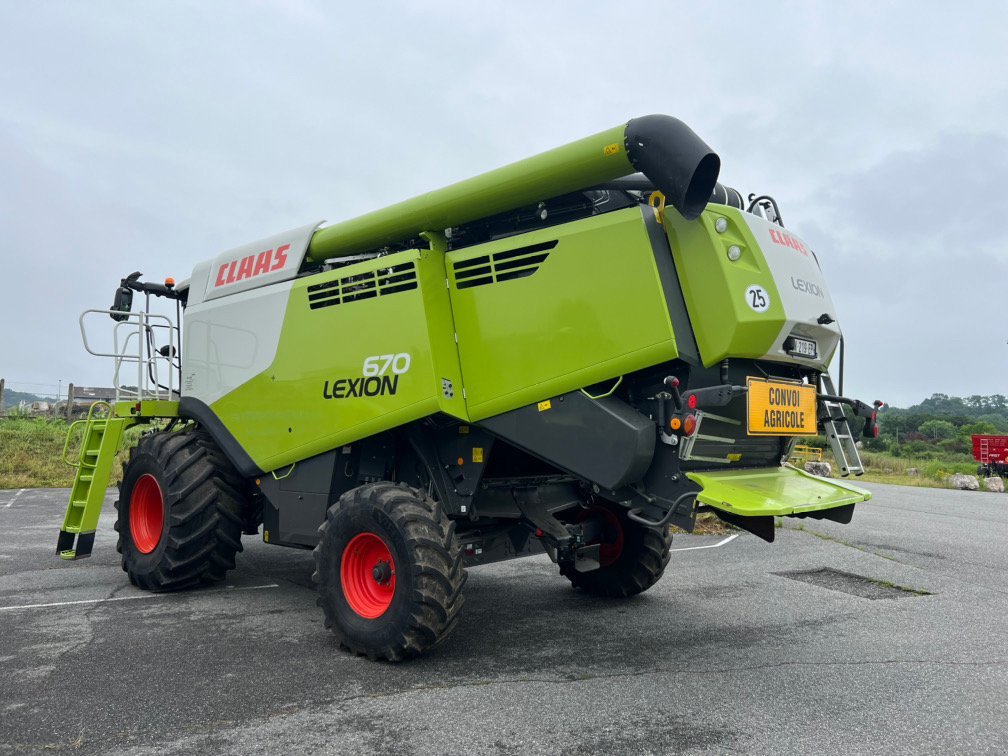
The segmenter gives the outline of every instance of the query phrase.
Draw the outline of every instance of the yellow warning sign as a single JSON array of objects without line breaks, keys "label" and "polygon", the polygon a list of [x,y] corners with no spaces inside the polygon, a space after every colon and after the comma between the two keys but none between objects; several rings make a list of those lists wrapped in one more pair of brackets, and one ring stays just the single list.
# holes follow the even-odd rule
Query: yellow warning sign
[{"label": "yellow warning sign", "polygon": [[542,412],[551,409],[551,400],[545,400],[538,403],[537,407],[539,412]]},{"label": "yellow warning sign", "polygon": [[605,146],[603,150],[604,156],[611,156],[619,153],[620,149],[620,145],[617,143],[612,143]]},{"label": "yellow warning sign", "polygon": [[479,447],[474,447],[472,451],[472,461],[475,463],[482,463],[484,458],[484,452],[483,448]]},{"label": "yellow warning sign", "polygon": [[751,377],[747,378],[748,423],[748,431],[750,435],[817,435],[816,405],[817,399],[815,386],[806,384],[795,384],[771,381]]}]

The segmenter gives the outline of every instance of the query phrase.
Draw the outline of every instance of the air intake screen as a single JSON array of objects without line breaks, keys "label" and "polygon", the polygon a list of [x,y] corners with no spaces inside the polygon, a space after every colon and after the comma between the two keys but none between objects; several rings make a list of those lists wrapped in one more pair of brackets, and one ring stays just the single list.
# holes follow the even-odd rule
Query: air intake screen
[{"label": "air intake screen", "polygon": [[416,289],[417,283],[415,267],[413,261],[385,269],[346,276],[307,287],[309,308],[316,309]]},{"label": "air intake screen", "polygon": [[549,256],[549,251],[557,245],[557,240],[551,241],[486,255],[454,263],[453,267],[457,290],[520,278],[532,275]]}]

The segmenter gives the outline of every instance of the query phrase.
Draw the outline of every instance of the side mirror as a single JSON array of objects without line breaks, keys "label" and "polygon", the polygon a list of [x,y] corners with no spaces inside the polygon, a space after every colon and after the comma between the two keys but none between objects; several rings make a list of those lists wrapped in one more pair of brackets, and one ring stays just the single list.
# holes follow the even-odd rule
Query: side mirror
[{"label": "side mirror", "polygon": [[124,321],[128,319],[128,314],[131,310],[133,297],[133,291],[129,288],[125,286],[121,286],[115,291],[114,302],[110,310],[119,312],[110,312],[110,317],[114,320],[120,322]]}]

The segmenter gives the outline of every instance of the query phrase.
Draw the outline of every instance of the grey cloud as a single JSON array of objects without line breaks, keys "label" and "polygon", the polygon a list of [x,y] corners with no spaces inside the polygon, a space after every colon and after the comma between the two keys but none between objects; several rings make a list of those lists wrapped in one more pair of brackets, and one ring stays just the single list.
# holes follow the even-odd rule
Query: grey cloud
[{"label": "grey cloud", "polygon": [[822,201],[828,207],[844,211],[862,234],[869,233],[883,247],[894,243],[899,246],[914,244],[917,255],[933,253],[946,258],[997,242],[991,232],[1006,207],[1004,176],[1008,174],[1008,138],[1000,134],[945,133],[925,149],[896,151],[863,172],[839,178],[823,190]]},{"label": "grey cloud", "polygon": [[[0,43],[0,322],[20,325],[0,331],[0,375],[25,381],[108,383],[110,368],[83,354],[75,327],[78,311],[106,304],[119,277],[133,270],[184,278],[195,263],[231,246],[321,218],[341,220],[651,112],[668,112],[686,120],[722,154],[727,183],[777,196],[789,226],[804,234],[820,253],[848,335],[852,388],[911,401],[936,390],[967,394],[1003,390],[1004,365],[995,359],[1003,335],[975,337],[974,319],[1000,322],[989,306],[1003,277],[1003,249],[984,225],[1001,213],[996,187],[1005,170],[1004,124],[1008,118],[1003,32],[1008,12],[999,6],[955,9],[936,3],[865,8],[820,2],[767,6],[729,2],[714,14],[707,6],[654,6],[632,18],[603,4],[514,2],[490,10],[477,3],[349,5],[261,0],[254,4],[20,3],[5,7]],[[966,339],[966,357],[939,364],[933,356],[938,339]],[[954,249],[955,267],[943,267]]]},{"label": "grey cloud", "polygon": [[797,221],[798,228],[817,251],[833,291],[851,351],[856,378],[849,385],[867,390],[874,383],[887,388],[889,401],[906,405],[919,400],[945,386],[969,386],[971,393],[1001,393],[1008,366],[1008,327],[1003,316],[1004,289],[1008,274],[1008,256],[997,230],[997,219],[1003,217],[1005,202],[999,178],[1008,168],[1008,140],[997,134],[943,133],[921,150],[898,150],[864,169],[834,176],[799,203],[803,216],[817,218],[816,222]]}]

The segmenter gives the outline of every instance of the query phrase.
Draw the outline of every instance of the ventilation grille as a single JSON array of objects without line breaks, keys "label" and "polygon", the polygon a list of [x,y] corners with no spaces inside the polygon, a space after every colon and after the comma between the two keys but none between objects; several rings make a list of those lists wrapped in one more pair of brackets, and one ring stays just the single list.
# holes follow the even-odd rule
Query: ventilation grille
[{"label": "ventilation grille", "polygon": [[549,255],[549,251],[557,245],[557,240],[526,246],[453,263],[454,275],[457,289],[462,289],[526,277],[536,272]]},{"label": "ventilation grille", "polygon": [[416,267],[412,261],[385,269],[346,276],[307,287],[309,308],[315,309],[417,289]]}]

